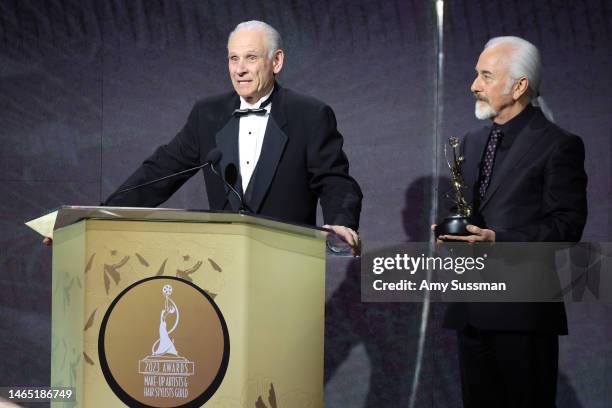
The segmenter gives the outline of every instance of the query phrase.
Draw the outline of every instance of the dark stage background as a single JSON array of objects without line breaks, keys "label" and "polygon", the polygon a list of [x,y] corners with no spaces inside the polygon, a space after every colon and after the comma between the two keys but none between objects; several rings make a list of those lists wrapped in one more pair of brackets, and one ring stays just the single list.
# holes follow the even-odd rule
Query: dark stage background
[{"label": "dark stage background", "polygon": [[[158,145],[167,141],[181,128],[195,100],[230,89],[225,46],[228,33],[240,20],[261,19],[275,26],[285,38],[286,62],[279,81],[285,86],[325,101],[335,109],[354,177],[360,182],[365,196],[361,232],[364,241],[428,241],[431,204],[443,189],[442,143],[451,135],[458,135],[479,124],[473,114],[473,101],[469,91],[477,57],[488,37],[518,34],[539,46],[544,63],[542,92],[561,126],[583,137],[586,145],[589,182],[589,218],[583,240],[611,241],[612,229],[610,214],[612,103],[611,3],[606,0],[564,1],[543,0],[521,1],[445,1],[442,49],[444,65],[438,75],[438,36],[434,1],[366,1],[331,0],[255,1],[71,1],[0,1],[0,228],[0,386],[49,384],[50,348],[50,249],[42,246],[39,238],[22,223],[62,204],[98,205]],[[358,262],[343,258],[329,259],[325,357],[326,361],[326,407],[460,407],[455,333],[439,329],[444,305],[360,303]],[[572,304],[568,306],[570,335],[561,339],[558,407],[610,407],[612,402],[612,307],[594,304]],[[200,174],[163,206],[171,207],[208,208]]]}]

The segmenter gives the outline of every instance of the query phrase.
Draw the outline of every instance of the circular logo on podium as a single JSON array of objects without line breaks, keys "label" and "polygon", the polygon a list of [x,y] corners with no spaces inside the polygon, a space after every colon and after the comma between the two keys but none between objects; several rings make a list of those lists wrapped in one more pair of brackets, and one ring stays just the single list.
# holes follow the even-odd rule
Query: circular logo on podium
[{"label": "circular logo on podium", "polygon": [[115,394],[129,407],[175,407],[200,406],[210,399],[220,386],[226,372],[229,359],[229,337],[226,323],[220,310],[210,296],[196,285],[178,278],[168,277],[151,277],[132,284],[118,295],[111,304],[102,321],[98,343],[99,356],[102,370],[107,382]]}]

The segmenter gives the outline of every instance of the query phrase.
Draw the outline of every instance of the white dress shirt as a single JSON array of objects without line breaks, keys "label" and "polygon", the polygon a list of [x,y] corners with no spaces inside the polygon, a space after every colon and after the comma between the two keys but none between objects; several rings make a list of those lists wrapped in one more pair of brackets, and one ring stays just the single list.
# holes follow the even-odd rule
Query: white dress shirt
[{"label": "white dress shirt", "polygon": [[[271,109],[272,102],[264,107],[268,112],[264,115],[257,115],[253,114],[241,117],[239,120],[239,162],[243,191],[246,191],[260,156],[266,128]],[[256,109],[260,107],[261,103],[269,97],[272,92],[272,90],[253,105],[249,104],[240,96],[240,109]]]}]

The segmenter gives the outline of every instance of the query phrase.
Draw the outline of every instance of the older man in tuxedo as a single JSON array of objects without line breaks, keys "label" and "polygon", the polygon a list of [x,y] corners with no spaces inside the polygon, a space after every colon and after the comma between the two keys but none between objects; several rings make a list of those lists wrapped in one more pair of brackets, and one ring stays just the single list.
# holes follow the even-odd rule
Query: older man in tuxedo
[{"label": "older man in tuxedo", "polygon": [[[349,163],[342,148],[343,139],[336,127],[336,120],[332,109],[324,103],[282,87],[275,81],[275,76],[283,69],[284,57],[279,33],[268,24],[257,21],[248,21],[238,25],[230,35],[228,41],[228,68],[234,91],[206,98],[195,104],[182,130],[167,144],[158,148],[122,185],[118,191],[196,166],[204,162],[207,155],[214,147],[221,150],[220,172],[242,197],[245,204],[252,212],[290,222],[315,225],[316,221],[316,207],[320,200],[326,225],[350,244],[356,254],[359,250],[358,228],[362,194],[357,182],[349,175]],[[194,172],[126,192],[112,194],[105,204],[120,206],[156,206],[165,202]],[[241,198],[228,191],[220,179],[207,168],[204,173],[210,208],[217,210],[239,210]]]},{"label": "older man in tuxedo", "polygon": [[[585,146],[580,138],[556,126],[543,112],[543,101],[539,94],[541,64],[538,50],[530,43],[517,37],[498,37],[489,41],[478,59],[475,80],[470,88],[476,100],[475,113],[480,120],[491,120],[488,125],[468,133],[463,139],[462,146],[466,165],[464,177],[469,188],[465,196],[473,204],[475,225],[468,226],[470,236],[440,236],[442,240],[522,242],[574,242],[580,240],[587,216],[586,188],[587,178],[584,169]],[[463,398],[465,407],[555,407],[558,362],[558,335],[567,334],[567,322],[563,303],[458,303],[450,306],[444,321],[445,327],[457,330]]]}]

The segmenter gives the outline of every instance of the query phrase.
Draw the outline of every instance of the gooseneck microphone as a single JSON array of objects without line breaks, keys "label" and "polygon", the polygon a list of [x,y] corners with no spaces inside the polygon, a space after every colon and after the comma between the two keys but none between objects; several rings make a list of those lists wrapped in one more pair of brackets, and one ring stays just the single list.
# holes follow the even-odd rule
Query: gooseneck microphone
[{"label": "gooseneck microphone", "polygon": [[[243,197],[233,186],[237,179],[237,171],[236,166],[231,162],[226,168],[225,173],[226,177],[224,177],[220,174],[219,174],[214,165],[211,165],[211,169],[219,178],[239,200],[240,205],[239,212],[247,212],[252,213],[252,210],[248,207],[244,201]],[[229,179],[232,182],[228,182]]]},{"label": "gooseneck microphone", "polygon": [[159,178],[134,186],[120,190],[112,194],[107,199],[102,205],[108,205],[107,203],[117,196],[133,190],[145,187],[149,185],[157,183],[168,179],[199,170],[210,165],[212,170],[217,174],[214,170],[214,166],[220,161],[222,156],[222,152],[216,148],[212,148],[207,155],[203,164],[178,172]]}]

